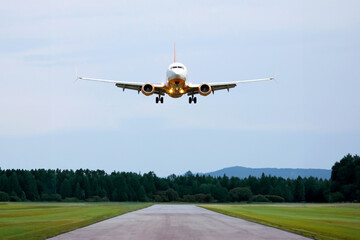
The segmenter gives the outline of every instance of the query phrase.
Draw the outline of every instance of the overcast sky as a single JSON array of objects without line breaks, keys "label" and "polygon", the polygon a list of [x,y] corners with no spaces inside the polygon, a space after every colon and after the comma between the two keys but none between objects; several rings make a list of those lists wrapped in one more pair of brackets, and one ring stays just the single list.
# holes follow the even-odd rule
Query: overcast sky
[{"label": "overcast sky", "polygon": [[[173,1],[0,1],[0,115],[0,168],[50,168],[73,169],[82,168],[142,172],[154,171],[158,175],[181,174],[187,171],[206,172],[232,166],[291,168],[330,168],[347,153],[359,154],[360,146],[360,44],[360,2],[356,1]],[[276,81],[244,84],[228,91],[220,91],[206,97],[198,96],[198,104],[189,105],[187,97],[173,99],[166,96],[164,104],[155,104],[155,96],[148,97],[131,90],[123,91],[112,84],[81,81],[75,82],[75,65],[81,76],[141,82],[164,83],[167,66],[172,63],[174,41],[177,45],[177,60],[186,65],[189,71],[188,80],[193,83],[228,81],[276,76]]]}]

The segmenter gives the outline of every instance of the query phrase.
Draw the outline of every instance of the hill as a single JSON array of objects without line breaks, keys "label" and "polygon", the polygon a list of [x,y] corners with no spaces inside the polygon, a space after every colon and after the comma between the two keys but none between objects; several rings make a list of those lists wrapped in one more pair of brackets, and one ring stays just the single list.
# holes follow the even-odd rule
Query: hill
[{"label": "hill", "polygon": [[331,170],[325,169],[303,169],[297,168],[299,169],[287,168],[249,168],[237,166],[233,166],[235,167],[230,167],[219,170],[213,172],[203,173],[202,174],[211,176],[216,177],[226,175],[229,177],[235,176],[233,177],[245,178],[249,176],[260,177],[262,174],[285,178],[295,179],[299,176],[304,177],[311,177],[309,176],[325,179],[330,179],[331,175]]}]

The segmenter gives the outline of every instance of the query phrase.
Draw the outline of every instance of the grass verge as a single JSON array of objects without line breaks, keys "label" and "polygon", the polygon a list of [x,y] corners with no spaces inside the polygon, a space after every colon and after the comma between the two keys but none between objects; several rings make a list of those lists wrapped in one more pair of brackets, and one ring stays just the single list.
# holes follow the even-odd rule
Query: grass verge
[{"label": "grass verge", "polygon": [[360,204],[289,204],[243,205],[238,205],[229,204],[219,205],[200,205],[200,207],[228,215],[252,221],[293,232],[306,236],[318,239],[324,239],[328,240],[337,239],[359,239],[360,233]]},{"label": "grass verge", "polygon": [[43,239],[82,227],[110,218],[129,212],[150,206],[150,203],[8,203],[10,204],[0,205],[0,239]]}]

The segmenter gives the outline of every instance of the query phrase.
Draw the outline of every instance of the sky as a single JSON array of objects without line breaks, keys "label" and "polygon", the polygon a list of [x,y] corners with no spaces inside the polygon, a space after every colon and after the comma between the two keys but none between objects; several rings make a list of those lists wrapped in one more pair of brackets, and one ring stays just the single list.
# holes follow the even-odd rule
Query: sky
[{"label": "sky", "polygon": [[[189,170],[193,172],[208,172],[231,166],[289,168],[320,168],[329,169],[346,154],[360,154],[360,73],[360,1],[296,1],[136,1],[6,1],[0,0],[0,139],[0,167],[22,169],[48,168],[55,169],[103,169],[108,172],[127,171],[142,173],[153,171],[158,175],[182,174]],[[188,81],[194,83],[208,83],[262,78],[275,76],[277,81],[242,84],[229,91],[219,91],[206,97],[198,96],[198,103],[189,105],[187,96],[174,100],[166,95],[163,104],[155,104],[155,96],[148,97],[131,90],[123,91],[112,84],[76,80],[76,70],[80,76],[138,82],[164,83],[167,66],[173,62],[173,48],[175,41],[177,46],[177,60],[188,67]]]}]

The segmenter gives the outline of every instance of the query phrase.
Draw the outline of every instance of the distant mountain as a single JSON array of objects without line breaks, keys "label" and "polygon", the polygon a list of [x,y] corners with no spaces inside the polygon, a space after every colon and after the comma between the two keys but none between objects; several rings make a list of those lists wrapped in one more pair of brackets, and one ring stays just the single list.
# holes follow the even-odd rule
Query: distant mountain
[{"label": "distant mountain", "polygon": [[235,176],[233,177],[245,178],[249,176],[261,177],[262,173],[273,176],[294,179],[299,176],[304,177],[311,177],[309,176],[325,179],[330,179],[331,175],[331,170],[325,169],[304,169],[282,168],[249,168],[237,166],[226,168],[217,171],[206,173],[201,173],[205,175],[209,175],[214,177],[226,175],[229,177]]}]

